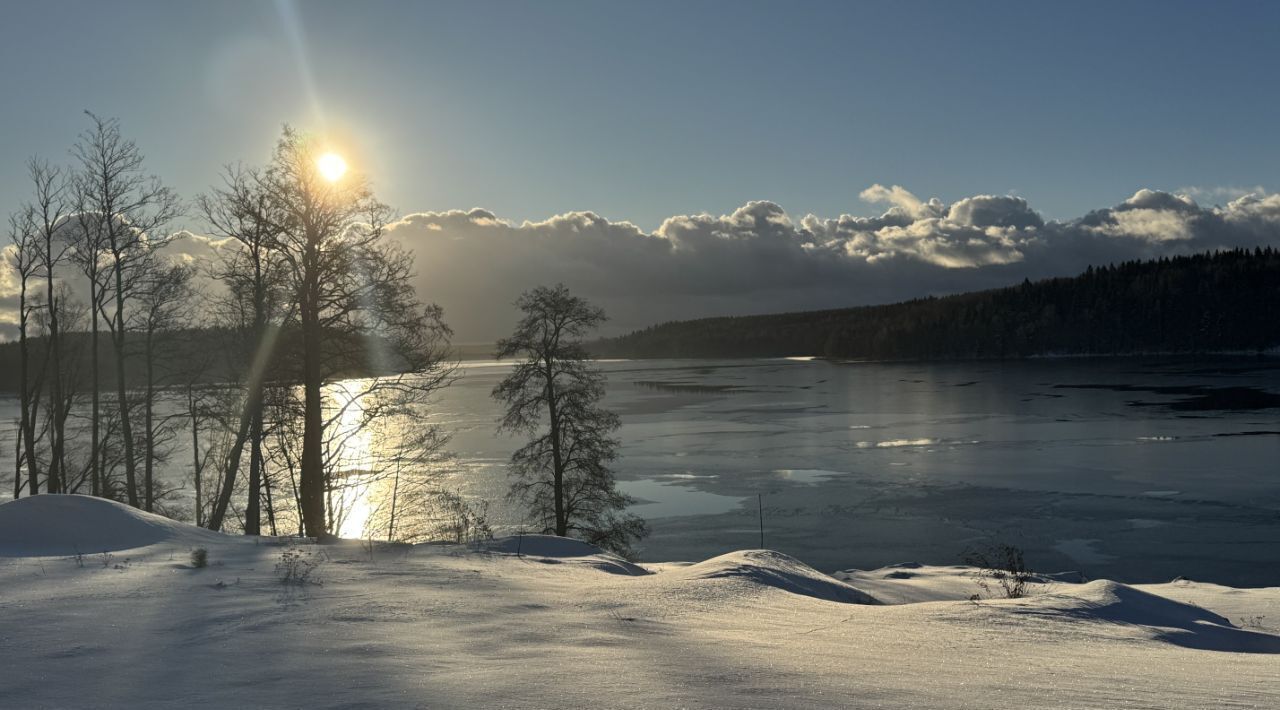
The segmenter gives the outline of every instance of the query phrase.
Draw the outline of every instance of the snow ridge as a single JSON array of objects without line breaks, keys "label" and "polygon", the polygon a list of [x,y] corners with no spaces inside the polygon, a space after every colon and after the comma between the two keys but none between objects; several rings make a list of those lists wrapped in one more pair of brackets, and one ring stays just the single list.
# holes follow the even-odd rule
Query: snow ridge
[{"label": "snow ridge", "polygon": [[0,504],[0,556],[13,557],[55,556],[119,551],[167,542],[196,544],[230,540],[229,536],[139,510],[117,502],[92,496],[47,494],[22,498]]}]

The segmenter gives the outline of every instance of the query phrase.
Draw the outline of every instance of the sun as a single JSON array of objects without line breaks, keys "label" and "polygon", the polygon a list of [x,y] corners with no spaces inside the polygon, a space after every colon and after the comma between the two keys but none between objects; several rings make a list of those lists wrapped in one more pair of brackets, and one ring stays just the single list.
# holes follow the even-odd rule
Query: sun
[{"label": "sun", "polygon": [[347,172],[348,168],[346,161],[339,155],[335,153],[330,152],[322,155],[316,161],[317,167],[321,175],[330,182],[337,182]]}]

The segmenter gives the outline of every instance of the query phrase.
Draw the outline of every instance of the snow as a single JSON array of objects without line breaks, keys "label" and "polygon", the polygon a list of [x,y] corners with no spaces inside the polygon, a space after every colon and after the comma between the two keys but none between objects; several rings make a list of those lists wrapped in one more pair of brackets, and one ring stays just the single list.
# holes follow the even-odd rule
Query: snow
[{"label": "snow", "polygon": [[615,574],[634,576],[650,574],[645,568],[579,540],[548,535],[521,535],[501,538],[478,544],[475,548],[480,551],[505,554],[533,560],[545,564],[559,564],[570,562],[586,565],[598,570]]},{"label": "snow", "polygon": [[[1280,707],[1280,588],[1236,589],[1184,580],[1149,586],[1041,577],[1024,600],[969,600],[978,589],[969,568],[904,564],[878,570],[850,570],[828,577],[792,558],[766,550],[739,551],[698,563],[630,563],[579,542],[544,536],[505,538],[480,545],[367,546],[353,541],[321,546],[211,533],[102,501],[75,496],[39,496],[0,506],[0,707],[457,707],[560,708],[657,707],[1019,707],[1197,708]],[[315,562],[317,584],[283,585],[275,568],[285,553]],[[193,569],[188,552],[195,546],[208,548],[210,567]]]},{"label": "snow", "polygon": [[775,588],[786,592],[829,601],[863,604],[878,604],[878,600],[865,592],[817,571],[787,555],[769,550],[749,550],[730,553],[678,570],[671,577],[689,581],[714,580],[736,580],[752,588]]},{"label": "snow", "polygon": [[222,535],[105,499],[79,495],[43,495],[0,504],[0,555],[12,557],[41,556],[111,552],[147,546],[166,541],[196,544],[224,539]]}]

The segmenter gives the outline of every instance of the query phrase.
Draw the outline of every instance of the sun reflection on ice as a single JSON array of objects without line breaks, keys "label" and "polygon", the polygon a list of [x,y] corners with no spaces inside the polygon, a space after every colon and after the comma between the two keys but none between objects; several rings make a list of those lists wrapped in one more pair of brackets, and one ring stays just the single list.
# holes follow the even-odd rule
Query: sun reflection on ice
[{"label": "sun reflection on ice", "polygon": [[360,381],[340,381],[330,386],[328,393],[335,411],[330,439],[330,457],[333,462],[334,489],[330,494],[330,503],[337,519],[337,534],[343,538],[360,538],[365,536],[367,524],[374,511],[372,491],[374,481],[369,473],[373,463],[372,434],[366,421],[362,397],[364,391]]}]

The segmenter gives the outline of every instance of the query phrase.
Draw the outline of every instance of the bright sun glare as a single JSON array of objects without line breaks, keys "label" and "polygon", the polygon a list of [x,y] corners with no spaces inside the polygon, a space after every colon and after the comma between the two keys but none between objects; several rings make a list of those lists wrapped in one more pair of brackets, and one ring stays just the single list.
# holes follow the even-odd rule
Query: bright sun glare
[{"label": "bright sun glare", "polygon": [[335,182],[341,178],[346,172],[348,167],[344,159],[339,155],[335,153],[325,153],[318,158],[317,163],[317,167],[322,176],[327,180],[331,182]]}]

